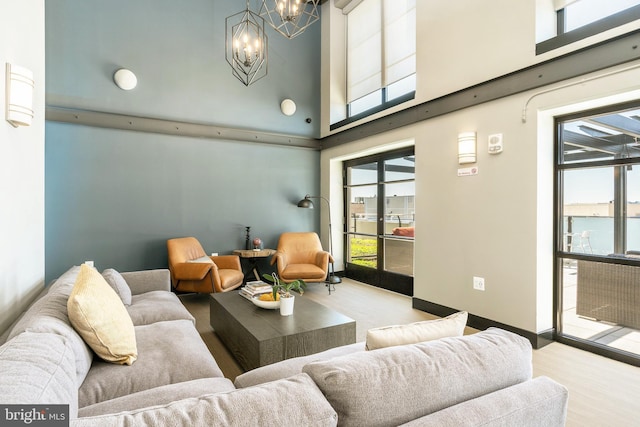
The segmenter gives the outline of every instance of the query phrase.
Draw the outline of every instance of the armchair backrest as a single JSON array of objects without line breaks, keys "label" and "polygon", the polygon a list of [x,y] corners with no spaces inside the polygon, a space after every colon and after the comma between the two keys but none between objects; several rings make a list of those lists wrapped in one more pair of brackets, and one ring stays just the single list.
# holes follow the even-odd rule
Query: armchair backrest
[{"label": "armchair backrest", "polygon": [[168,260],[171,269],[173,265],[182,263],[205,256],[207,255],[199,242],[195,237],[185,237],[183,238],[176,238],[167,240]]},{"label": "armchair backrest", "polygon": [[287,254],[288,264],[315,263],[316,257],[318,252],[322,252],[323,250],[319,237],[315,232],[286,232],[281,234],[276,251]]}]

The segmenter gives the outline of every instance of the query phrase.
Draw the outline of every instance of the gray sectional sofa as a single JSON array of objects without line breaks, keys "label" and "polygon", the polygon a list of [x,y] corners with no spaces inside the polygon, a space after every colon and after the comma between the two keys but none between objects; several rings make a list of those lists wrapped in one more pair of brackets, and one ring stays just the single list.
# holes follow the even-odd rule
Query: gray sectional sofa
[{"label": "gray sectional sofa", "polygon": [[491,329],[474,335],[366,351],[362,343],[337,348],[313,355],[284,361],[248,372],[231,381],[224,376],[195,328],[194,319],[171,291],[168,269],[121,273],[131,291],[131,302],[126,307],[134,324],[139,358],[130,366],[104,362],[94,354],[72,327],[67,316],[66,303],[78,273],[78,267],[73,267],[54,282],[0,339],[0,404],[43,405],[68,404],[71,425],[82,426],[205,426],[336,426],[391,426],[400,425],[423,426],[563,426],[565,420],[568,396],[565,388],[547,377],[532,379],[531,346],[527,340],[503,330]]}]

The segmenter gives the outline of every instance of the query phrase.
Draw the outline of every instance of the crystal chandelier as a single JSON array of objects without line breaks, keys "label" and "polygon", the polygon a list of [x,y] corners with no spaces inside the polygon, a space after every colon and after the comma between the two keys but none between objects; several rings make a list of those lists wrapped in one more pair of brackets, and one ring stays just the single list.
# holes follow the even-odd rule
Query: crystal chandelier
[{"label": "crystal chandelier", "polygon": [[291,39],[302,33],[309,26],[319,19],[318,4],[319,0],[263,0],[259,14],[277,31],[286,37]]},{"label": "crystal chandelier", "polygon": [[231,66],[234,76],[247,86],[267,75],[267,52],[268,42],[263,18],[249,10],[249,1],[247,0],[246,10],[237,13],[226,18],[225,27],[226,60]]}]

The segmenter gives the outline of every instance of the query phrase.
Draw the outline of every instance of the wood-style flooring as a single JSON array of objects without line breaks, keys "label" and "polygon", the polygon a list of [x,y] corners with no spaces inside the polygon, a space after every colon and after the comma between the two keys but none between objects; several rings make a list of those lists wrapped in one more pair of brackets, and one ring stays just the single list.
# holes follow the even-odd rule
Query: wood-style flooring
[{"label": "wood-style flooring", "polygon": [[[612,360],[558,343],[553,343],[533,352],[533,377],[544,375],[554,379],[569,389],[569,405],[566,425],[572,427],[640,427],[640,368]],[[412,308],[410,297],[380,289],[345,278],[330,295],[325,284],[310,284],[302,298],[310,298],[356,320],[356,341],[364,341],[368,328],[397,324],[404,324],[437,317]],[[209,295],[182,295],[181,298],[187,308],[196,318],[197,327],[202,337],[227,378],[233,379],[243,371],[215,334],[209,323]],[[465,333],[475,333],[474,329],[468,327]]]}]

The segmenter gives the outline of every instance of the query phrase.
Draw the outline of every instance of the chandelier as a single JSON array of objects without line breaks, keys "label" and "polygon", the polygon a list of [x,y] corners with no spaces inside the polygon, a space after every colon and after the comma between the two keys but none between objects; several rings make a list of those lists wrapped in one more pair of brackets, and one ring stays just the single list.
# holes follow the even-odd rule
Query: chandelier
[{"label": "chandelier", "polygon": [[259,14],[277,31],[286,37],[291,39],[302,33],[309,26],[319,19],[318,4],[319,0],[263,0]]},{"label": "chandelier", "polygon": [[264,19],[253,12],[249,10],[249,1],[247,0],[246,10],[227,17],[225,21],[225,30],[226,60],[230,64],[234,76],[247,86],[267,75],[267,56],[268,41],[265,31]]}]

